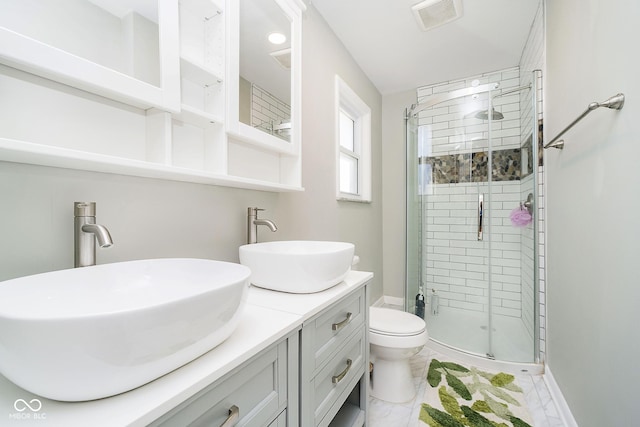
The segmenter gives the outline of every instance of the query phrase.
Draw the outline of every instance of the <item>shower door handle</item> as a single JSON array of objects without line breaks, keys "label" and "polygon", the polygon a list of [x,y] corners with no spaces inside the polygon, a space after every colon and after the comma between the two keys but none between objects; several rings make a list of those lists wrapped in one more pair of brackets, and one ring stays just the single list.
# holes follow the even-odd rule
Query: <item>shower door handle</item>
[{"label": "shower door handle", "polygon": [[483,238],[483,229],[484,209],[483,194],[479,194],[478,197],[478,221],[477,240],[482,242]]}]

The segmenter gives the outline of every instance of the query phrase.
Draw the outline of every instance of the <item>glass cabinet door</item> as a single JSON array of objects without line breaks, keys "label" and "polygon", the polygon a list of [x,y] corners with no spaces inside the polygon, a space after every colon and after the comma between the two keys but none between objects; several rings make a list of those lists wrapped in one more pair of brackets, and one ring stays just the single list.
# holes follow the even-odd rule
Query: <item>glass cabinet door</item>
[{"label": "glass cabinet door", "polygon": [[46,0],[0,0],[0,62],[13,67],[93,93],[143,108],[154,107],[177,112],[180,108],[178,0],[66,0],[62,2]]}]

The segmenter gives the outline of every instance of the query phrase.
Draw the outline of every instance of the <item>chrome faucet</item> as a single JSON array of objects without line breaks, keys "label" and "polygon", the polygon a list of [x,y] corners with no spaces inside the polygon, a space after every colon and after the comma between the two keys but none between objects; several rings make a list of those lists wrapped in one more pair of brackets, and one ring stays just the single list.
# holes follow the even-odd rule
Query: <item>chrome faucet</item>
[{"label": "chrome faucet", "polygon": [[268,227],[273,232],[277,231],[277,227],[273,221],[266,219],[258,219],[258,211],[262,211],[265,210],[255,207],[248,207],[247,226],[247,243],[250,244],[257,243],[257,229],[258,225],[264,225]]},{"label": "chrome faucet", "polygon": [[74,267],[82,267],[96,265],[96,239],[100,248],[107,248],[113,245],[113,242],[109,232],[106,227],[95,223],[96,207],[96,202],[74,202]]}]

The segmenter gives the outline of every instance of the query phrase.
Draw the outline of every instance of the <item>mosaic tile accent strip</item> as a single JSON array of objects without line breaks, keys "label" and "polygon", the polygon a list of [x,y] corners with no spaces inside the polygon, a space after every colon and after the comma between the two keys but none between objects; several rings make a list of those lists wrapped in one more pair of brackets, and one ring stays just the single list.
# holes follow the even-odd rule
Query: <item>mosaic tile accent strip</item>
[{"label": "mosaic tile accent strip", "polygon": [[[431,182],[435,184],[446,184],[476,182],[488,182],[488,154],[484,151],[478,152],[426,157],[420,157],[419,164],[431,165],[432,177]],[[521,180],[521,148],[493,151],[492,156],[492,181],[506,181]]]}]

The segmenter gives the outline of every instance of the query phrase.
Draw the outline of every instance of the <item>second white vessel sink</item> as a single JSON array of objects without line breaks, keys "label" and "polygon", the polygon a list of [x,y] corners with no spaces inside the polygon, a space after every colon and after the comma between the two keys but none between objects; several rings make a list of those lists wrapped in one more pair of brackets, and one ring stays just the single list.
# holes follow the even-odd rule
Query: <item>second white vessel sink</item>
[{"label": "second white vessel sink", "polygon": [[312,293],[325,290],[341,282],[349,271],[353,260],[355,247],[352,243],[324,241],[276,241],[244,245],[239,248],[240,262],[250,268],[252,272],[251,281],[256,286],[272,290],[293,293]]},{"label": "second white vessel sink", "polygon": [[52,399],[66,401],[93,400],[125,392],[151,381],[187,363],[214,348],[230,336],[237,325],[247,294],[251,271],[246,267],[235,263],[198,259],[152,259],[101,265],[46,273],[0,282],[0,373],[19,386],[33,393]]}]

